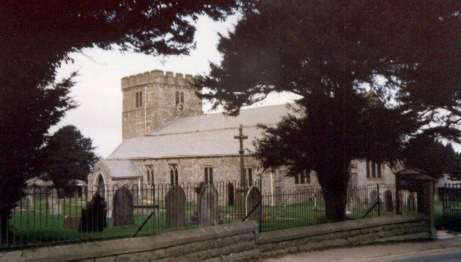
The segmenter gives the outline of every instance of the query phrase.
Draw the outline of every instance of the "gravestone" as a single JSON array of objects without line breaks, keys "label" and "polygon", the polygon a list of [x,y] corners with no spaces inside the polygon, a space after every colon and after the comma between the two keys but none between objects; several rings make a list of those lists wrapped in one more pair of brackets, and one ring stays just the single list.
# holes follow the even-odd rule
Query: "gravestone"
[{"label": "gravestone", "polygon": [[378,194],[377,190],[372,190],[370,194],[370,204],[372,204],[372,205],[376,203],[378,200]]},{"label": "gravestone", "polygon": [[392,212],[393,210],[393,205],[392,192],[390,190],[386,190],[384,194],[385,202],[385,210],[388,212]]},{"label": "gravestone", "polygon": [[138,185],[132,185],[131,191],[132,195],[133,203],[140,204],[138,203],[139,199],[139,190]]},{"label": "gravestone", "polygon": [[218,193],[215,187],[211,184],[208,184],[201,187],[198,204],[198,210],[199,224],[202,226],[217,225],[219,221],[218,202]]},{"label": "gravestone", "polygon": [[122,187],[115,192],[113,199],[113,212],[112,214],[114,222],[114,226],[121,226],[130,225],[134,224],[133,213],[134,209],[133,208],[133,198],[130,191],[126,187]]},{"label": "gravestone", "polygon": [[415,211],[416,209],[416,207],[415,198],[413,193],[410,193],[408,197],[408,210],[411,211]]},{"label": "gravestone", "polygon": [[51,192],[48,193],[47,203],[47,207],[50,211],[52,215],[57,215],[61,214],[61,207],[58,196],[58,193],[56,189],[52,189]]},{"label": "gravestone", "polygon": [[179,185],[175,185],[170,188],[167,194],[165,199],[166,205],[166,226],[169,228],[181,228],[185,226],[185,208],[186,196],[184,191]]},{"label": "gravestone", "polygon": [[86,207],[82,209],[79,230],[81,232],[102,232],[107,225],[106,216],[107,214],[106,203],[103,197],[100,196],[97,192],[93,197],[90,202],[86,204]]},{"label": "gravestone", "polygon": [[35,208],[35,195],[32,193],[28,193],[26,197],[27,201],[27,210],[34,210]]},{"label": "gravestone", "polygon": [[259,220],[261,213],[261,207],[262,203],[261,202],[262,198],[260,190],[256,187],[252,186],[254,187],[251,187],[247,194],[246,199],[246,215],[248,215],[251,211],[251,213],[248,218],[248,219],[253,220],[259,222]]}]

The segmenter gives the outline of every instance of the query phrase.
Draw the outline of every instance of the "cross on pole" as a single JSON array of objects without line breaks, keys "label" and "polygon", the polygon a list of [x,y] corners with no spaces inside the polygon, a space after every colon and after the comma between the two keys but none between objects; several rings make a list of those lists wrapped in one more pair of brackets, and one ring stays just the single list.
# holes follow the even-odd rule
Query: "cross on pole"
[{"label": "cross on pole", "polygon": [[239,140],[240,148],[239,146],[240,164],[240,184],[242,188],[246,188],[245,170],[244,163],[244,155],[243,140],[248,139],[248,137],[243,135],[243,127],[241,124],[239,127],[239,134],[238,136],[234,136],[234,139],[238,139]]}]

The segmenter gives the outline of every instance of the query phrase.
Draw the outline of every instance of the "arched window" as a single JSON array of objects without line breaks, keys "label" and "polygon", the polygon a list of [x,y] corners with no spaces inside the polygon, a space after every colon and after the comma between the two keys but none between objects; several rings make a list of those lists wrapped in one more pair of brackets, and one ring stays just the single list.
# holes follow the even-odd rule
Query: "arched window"
[{"label": "arched window", "polygon": [[176,164],[172,164],[171,166],[170,164],[170,183],[173,185],[178,185],[179,181],[178,177],[179,173],[178,175],[178,169]]},{"label": "arched window", "polygon": [[184,92],[180,92],[180,103],[183,104],[184,104]]},{"label": "arched window", "polygon": [[154,173],[154,169],[152,165],[147,165],[146,168],[146,172],[147,184],[149,185],[153,185],[155,184]]},{"label": "arched window", "polygon": [[204,170],[204,180],[205,184],[213,184],[213,167],[205,167]]},{"label": "arched window", "polygon": [[103,178],[101,174],[98,176],[97,183],[97,191],[96,193],[100,195],[103,199],[105,196],[105,187]]}]

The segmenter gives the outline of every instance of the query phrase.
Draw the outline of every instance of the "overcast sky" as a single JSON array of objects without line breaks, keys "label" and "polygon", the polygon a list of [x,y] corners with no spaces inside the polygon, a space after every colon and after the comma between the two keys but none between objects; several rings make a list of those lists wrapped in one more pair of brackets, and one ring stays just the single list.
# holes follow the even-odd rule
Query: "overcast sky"
[{"label": "overcast sky", "polygon": [[[232,16],[224,22],[217,22],[205,17],[198,19],[196,36],[197,46],[188,56],[157,57],[134,53],[121,53],[117,51],[106,51],[98,49],[86,49],[79,53],[75,53],[70,56],[74,59],[74,63],[62,65],[58,73],[58,79],[67,76],[73,71],[78,70],[79,75],[76,79],[77,83],[72,89],[71,95],[80,106],[76,109],[69,111],[61,122],[50,130],[52,133],[62,126],[71,124],[76,126],[85,136],[91,138],[99,156],[106,157],[121,143],[121,125],[122,97],[120,81],[122,77],[156,69],[191,74],[203,74],[210,71],[209,62],[221,62],[221,56],[217,50],[218,33],[225,34],[234,27],[238,20],[237,16]],[[274,104],[285,103],[294,99],[294,95],[286,94],[273,96],[262,104]]]}]

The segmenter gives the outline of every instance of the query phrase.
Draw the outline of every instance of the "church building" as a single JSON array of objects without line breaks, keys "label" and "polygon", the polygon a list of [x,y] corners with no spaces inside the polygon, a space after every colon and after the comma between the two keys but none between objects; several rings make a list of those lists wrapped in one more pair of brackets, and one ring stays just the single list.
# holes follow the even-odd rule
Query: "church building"
[{"label": "church building", "polygon": [[[121,82],[123,97],[122,128],[122,143],[105,159],[98,162],[93,171],[88,177],[89,190],[99,190],[103,187],[130,185],[177,184],[214,183],[240,180],[239,140],[235,138],[239,133],[239,127],[242,126],[244,136],[249,138],[243,141],[245,153],[244,159],[246,180],[249,185],[259,183],[263,192],[271,195],[283,192],[293,192],[302,190],[309,186],[318,185],[317,179],[314,173],[300,174],[296,177],[288,177],[284,168],[263,171],[258,161],[251,153],[254,149],[253,141],[262,135],[262,129],[258,128],[258,124],[273,126],[289,113],[288,105],[277,105],[243,109],[237,117],[223,115],[222,113],[203,113],[202,103],[196,94],[198,90],[192,86],[192,76],[156,70],[123,78]],[[390,167],[356,159],[351,166],[351,184],[356,186],[378,184],[394,185],[396,180]]]}]

